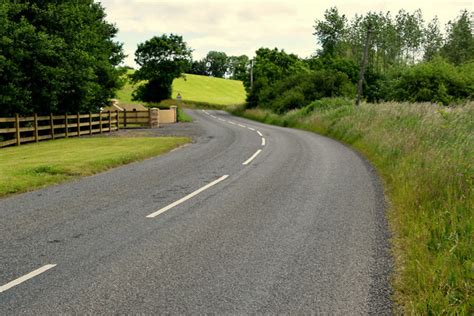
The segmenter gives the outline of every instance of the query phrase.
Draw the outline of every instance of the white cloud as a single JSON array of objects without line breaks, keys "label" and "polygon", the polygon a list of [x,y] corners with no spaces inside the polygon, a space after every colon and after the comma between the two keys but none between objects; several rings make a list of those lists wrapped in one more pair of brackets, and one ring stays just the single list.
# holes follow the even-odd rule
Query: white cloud
[{"label": "white cloud", "polygon": [[355,14],[363,14],[369,11],[391,11],[394,16],[401,8],[411,12],[421,7],[426,21],[437,15],[443,25],[450,19],[455,18],[461,9],[473,10],[471,1],[449,1],[445,0],[431,1],[365,1],[341,0],[322,3],[315,0],[225,0],[103,0],[102,3],[106,9],[109,21],[116,23],[120,31],[117,39],[123,43],[128,56],[126,63],[134,66],[133,53],[138,44],[155,35],[166,33],[180,34],[194,50],[194,58],[202,58],[209,50],[220,50],[232,55],[246,54],[251,56],[258,47],[279,47],[304,57],[312,54],[316,49],[316,38],[312,35],[314,21],[323,17],[324,10],[332,6],[337,6],[341,12],[351,17]]}]

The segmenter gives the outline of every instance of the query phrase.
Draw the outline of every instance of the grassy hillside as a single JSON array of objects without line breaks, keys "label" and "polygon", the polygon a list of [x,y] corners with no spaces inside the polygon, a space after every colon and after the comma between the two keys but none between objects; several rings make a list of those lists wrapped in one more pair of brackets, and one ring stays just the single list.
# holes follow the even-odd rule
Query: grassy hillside
[{"label": "grassy hillside", "polygon": [[392,246],[395,262],[396,272],[393,283],[396,301],[403,309],[402,314],[437,315],[441,314],[456,315],[468,315],[473,311],[474,257],[474,193],[474,170],[473,166],[474,148],[474,103],[459,108],[450,108],[429,104],[364,104],[357,110],[352,102],[344,99],[327,99],[314,102],[304,109],[291,111],[283,115],[278,115],[268,111],[257,109],[236,112],[246,117],[272,124],[295,127],[326,135],[351,145],[361,152],[374,164],[384,181],[386,193],[390,202],[388,213],[389,221],[393,234]]},{"label": "grassy hillside", "polygon": [[187,74],[185,78],[175,79],[173,83],[173,99],[175,99],[178,92],[180,93],[184,101],[193,101],[221,105],[233,105],[245,103],[246,93],[243,85],[241,81],[232,80]]},{"label": "grassy hillside", "polygon": [[[172,98],[176,99],[178,92],[181,94],[183,101],[202,103],[209,103],[207,104],[222,106],[237,105],[245,103],[246,93],[243,85],[241,81],[223,79],[196,75],[186,74],[185,78],[174,79],[173,86]],[[121,103],[134,104],[144,102],[132,101],[132,94],[135,87],[128,80],[123,88],[117,92],[117,98]],[[129,70],[129,74],[133,72]]]}]

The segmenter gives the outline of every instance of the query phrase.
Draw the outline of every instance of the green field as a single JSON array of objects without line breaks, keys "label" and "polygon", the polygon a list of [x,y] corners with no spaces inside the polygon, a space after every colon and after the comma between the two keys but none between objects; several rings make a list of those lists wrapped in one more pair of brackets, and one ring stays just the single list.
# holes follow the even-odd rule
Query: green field
[{"label": "green field", "polygon": [[176,99],[177,93],[180,93],[184,101],[193,101],[225,106],[232,105],[244,104],[246,99],[246,93],[242,82],[240,81],[196,75],[186,74],[185,78],[175,79],[173,83],[173,99]]},{"label": "green field", "polygon": [[186,138],[174,138],[170,137],[158,138],[151,138],[95,137],[93,138],[74,138],[49,141],[17,147],[4,148],[0,150],[0,196],[32,190],[44,186],[58,183],[78,177],[90,175],[121,165],[165,153],[190,141]]},{"label": "green field", "polygon": [[468,315],[472,313],[474,292],[474,220],[473,216],[474,202],[474,170],[473,166],[474,148],[474,103],[454,108],[449,108],[431,104],[399,104],[395,103],[373,104],[363,104],[356,109],[351,100],[337,99],[327,99],[314,102],[307,107],[280,115],[262,109],[240,110],[237,114],[267,123],[304,129],[332,137],[350,145],[364,154],[378,170],[384,181],[385,191],[389,199],[388,217],[392,233],[392,249],[395,262],[395,274],[393,280],[396,301],[401,308],[400,314],[427,315]]},{"label": "green field", "polygon": [[[221,107],[244,104],[246,97],[246,93],[242,82],[240,81],[196,75],[186,74],[185,78],[174,79],[172,97],[174,100],[179,92],[186,103],[198,102]],[[133,104],[142,103],[144,102],[132,101],[132,95],[133,91],[136,87],[127,80],[126,84],[117,93],[117,98],[120,103]],[[130,70],[127,74],[130,74],[134,71]]]}]

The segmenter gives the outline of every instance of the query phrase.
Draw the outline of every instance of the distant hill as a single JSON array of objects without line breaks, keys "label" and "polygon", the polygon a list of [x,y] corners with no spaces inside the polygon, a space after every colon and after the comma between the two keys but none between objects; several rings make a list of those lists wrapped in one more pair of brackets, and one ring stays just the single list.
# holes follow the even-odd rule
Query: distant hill
[{"label": "distant hill", "polygon": [[[245,103],[246,93],[242,82],[240,81],[196,75],[186,74],[185,78],[174,79],[172,98],[175,99],[179,91],[184,101],[188,101],[203,102],[218,105],[233,105]],[[129,82],[127,82],[122,89],[117,92],[117,98],[121,104],[140,104],[144,102],[132,101],[132,94],[135,87]],[[133,70],[129,70],[128,74],[133,73]]]},{"label": "distant hill", "polygon": [[221,105],[233,105],[245,103],[246,93],[242,82],[240,81],[189,74],[186,74],[185,78],[175,79],[173,83],[173,99],[175,99],[179,91],[184,101],[190,101],[203,102]]}]

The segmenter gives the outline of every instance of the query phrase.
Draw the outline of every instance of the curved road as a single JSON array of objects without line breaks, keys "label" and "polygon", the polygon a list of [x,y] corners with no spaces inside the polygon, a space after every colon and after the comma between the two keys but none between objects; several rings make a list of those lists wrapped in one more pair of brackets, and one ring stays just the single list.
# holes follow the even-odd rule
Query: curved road
[{"label": "curved road", "polygon": [[87,178],[0,200],[0,314],[117,313],[268,313],[391,314],[389,277],[391,263],[382,189],[372,168],[353,151],[334,141],[311,133],[265,125],[233,116],[221,111],[192,111],[198,136],[193,143],[163,156],[132,164]]}]

